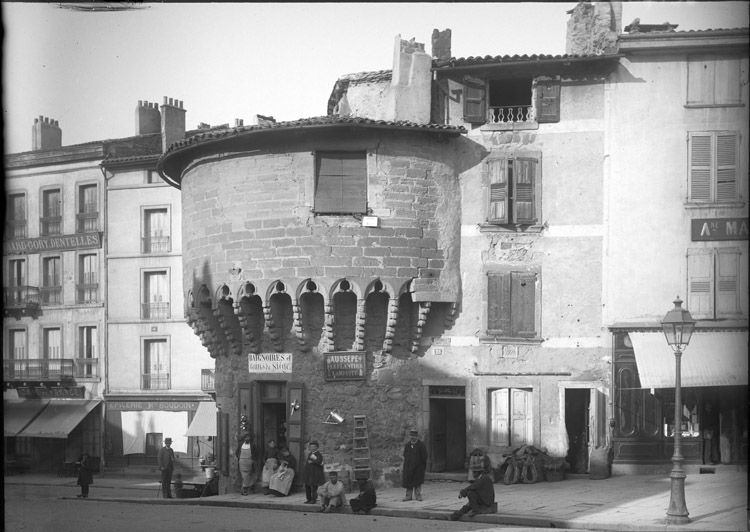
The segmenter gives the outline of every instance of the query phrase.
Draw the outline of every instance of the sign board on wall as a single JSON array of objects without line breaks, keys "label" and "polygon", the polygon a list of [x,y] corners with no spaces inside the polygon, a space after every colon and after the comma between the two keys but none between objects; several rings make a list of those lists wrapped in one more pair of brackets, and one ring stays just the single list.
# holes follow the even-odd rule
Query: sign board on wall
[{"label": "sign board on wall", "polygon": [[326,381],[357,380],[365,380],[366,376],[366,361],[365,352],[331,352],[324,355],[324,373]]},{"label": "sign board on wall", "polygon": [[67,388],[63,387],[55,387],[47,388],[42,386],[36,387],[18,387],[16,390],[19,398],[35,399],[36,398],[76,398],[81,399],[85,398],[85,390],[84,386]]},{"label": "sign board on wall", "polygon": [[198,401],[142,401],[135,400],[131,401],[107,401],[107,410],[130,411],[148,411],[152,410],[159,411],[186,411],[197,410],[198,406]]},{"label": "sign board on wall", "polygon": [[691,220],[691,241],[711,241],[734,240],[746,240],[750,237],[748,219],[746,218],[713,218],[709,219],[695,219]]},{"label": "sign board on wall", "polygon": [[292,373],[292,362],[293,358],[292,353],[262,353],[256,354],[250,353],[248,356],[248,371],[251,373]]},{"label": "sign board on wall", "polygon": [[35,238],[27,238],[8,240],[3,243],[3,255],[38,253],[44,251],[61,251],[85,249],[102,248],[102,233],[86,233],[84,234],[61,236],[47,236]]}]

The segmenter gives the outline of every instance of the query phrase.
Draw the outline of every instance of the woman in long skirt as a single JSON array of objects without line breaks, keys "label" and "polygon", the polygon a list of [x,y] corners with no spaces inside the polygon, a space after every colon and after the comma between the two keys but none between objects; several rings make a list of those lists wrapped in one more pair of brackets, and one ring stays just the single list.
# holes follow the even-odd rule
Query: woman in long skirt
[{"label": "woman in long skirt", "polygon": [[238,447],[235,454],[237,458],[242,479],[242,487],[241,494],[246,495],[249,493],[254,493],[254,486],[257,479],[257,473],[255,467],[255,462],[257,455],[257,449],[252,441],[253,435],[247,432]]}]

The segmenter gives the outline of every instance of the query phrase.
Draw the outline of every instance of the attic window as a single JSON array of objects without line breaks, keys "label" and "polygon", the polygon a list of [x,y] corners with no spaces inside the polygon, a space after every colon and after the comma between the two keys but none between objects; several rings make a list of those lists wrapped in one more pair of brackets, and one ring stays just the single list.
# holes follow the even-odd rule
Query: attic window
[{"label": "attic window", "polygon": [[367,202],[367,175],[366,152],[316,152],[316,161],[314,211],[318,214],[366,214]]},{"label": "attic window", "polygon": [[488,119],[489,123],[528,121],[533,117],[532,96],[532,78],[521,78],[523,79],[493,80],[489,82]]},{"label": "attic window", "polygon": [[464,79],[464,120],[468,123],[497,125],[527,123],[543,123],[560,122],[560,79],[522,77],[524,78],[486,79],[467,76]]}]

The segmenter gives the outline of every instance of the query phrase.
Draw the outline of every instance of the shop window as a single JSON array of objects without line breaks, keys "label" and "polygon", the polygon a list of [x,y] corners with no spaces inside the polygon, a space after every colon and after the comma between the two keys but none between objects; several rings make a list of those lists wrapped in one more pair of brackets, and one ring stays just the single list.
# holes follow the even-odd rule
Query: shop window
[{"label": "shop window", "polygon": [[463,93],[464,113],[464,121],[475,124],[486,124],[551,123],[560,121],[560,79],[527,77],[502,79],[488,79],[470,76],[465,76]]},{"label": "shop window", "polygon": [[538,296],[536,288],[537,273],[520,271],[500,272],[494,272],[488,273],[487,337],[501,337],[531,339],[539,337],[536,326],[537,316]]},{"label": "shop window", "polygon": [[77,222],[77,233],[95,232],[99,230],[99,213],[98,188],[95,183],[90,185],[83,185],[79,187],[78,194],[78,203],[76,216]]},{"label": "shop window", "polygon": [[740,250],[736,248],[702,249],[688,249],[688,294],[687,307],[694,318],[713,319],[741,317],[743,308],[741,298],[743,297],[742,286],[747,292],[747,263],[743,267],[740,262],[741,258]]},{"label": "shop window", "polygon": [[487,195],[486,222],[493,225],[533,225],[538,224],[541,218],[541,186],[540,165],[537,158],[521,156],[513,156],[503,157],[496,155],[492,155],[485,161],[483,181],[487,184]]},{"label": "shop window", "polygon": [[316,156],[314,210],[318,214],[365,214],[367,210],[367,164],[365,152],[318,152]]},{"label": "shop window", "polygon": [[166,390],[170,389],[170,359],[167,339],[148,339],[143,341],[143,352],[141,382],[141,389],[146,390]]},{"label": "shop window", "polygon": [[533,443],[533,434],[532,389],[502,388],[489,391],[489,407],[490,445],[515,447]]},{"label": "shop window", "polygon": [[27,237],[26,197],[24,193],[9,194],[7,201],[6,220],[6,232],[5,230],[6,239],[23,238]]},{"label": "shop window", "polygon": [[42,260],[42,276],[41,299],[42,305],[58,305],[62,304],[62,283],[61,258],[58,256],[54,257],[47,257]]},{"label": "shop window", "polygon": [[698,107],[742,105],[741,61],[738,56],[720,56],[716,54],[701,54],[688,57],[688,78],[687,107]]},{"label": "shop window", "polygon": [[42,215],[40,219],[40,232],[41,236],[61,235],[62,231],[62,201],[60,189],[50,189],[42,191]]},{"label": "shop window", "polygon": [[739,182],[738,173],[739,135],[735,132],[691,132],[689,136],[689,200],[698,203],[714,203],[738,201],[740,199],[738,187]]}]

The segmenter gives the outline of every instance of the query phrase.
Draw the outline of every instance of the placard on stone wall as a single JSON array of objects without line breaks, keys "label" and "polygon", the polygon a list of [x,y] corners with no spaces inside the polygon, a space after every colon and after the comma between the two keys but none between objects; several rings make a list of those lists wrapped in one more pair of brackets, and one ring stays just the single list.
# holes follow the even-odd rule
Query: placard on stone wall
[{"label": "placard on stone wall", "polygon": [[366,361],[365,352],[332,352],[324,354],[324,375],[326,381],[355,380],[365,380],[366,376]]}]

